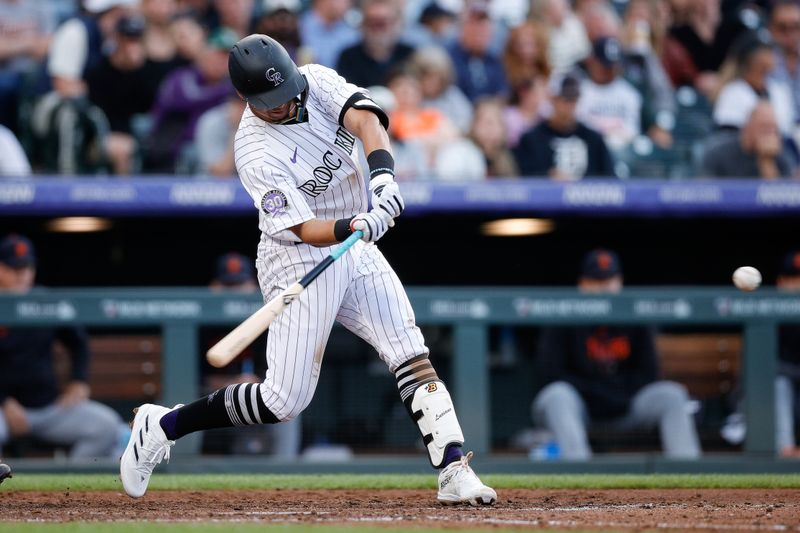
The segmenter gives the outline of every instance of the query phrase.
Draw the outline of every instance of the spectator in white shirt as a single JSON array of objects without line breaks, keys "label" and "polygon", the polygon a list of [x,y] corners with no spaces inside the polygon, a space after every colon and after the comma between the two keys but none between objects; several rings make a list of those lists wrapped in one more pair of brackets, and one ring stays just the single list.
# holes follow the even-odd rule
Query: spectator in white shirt
[{"label": "spectator in white shirt", "polygon": [[554,72],[563,72],[571,68],[589,55],[591,48],[583,23],[574,13],[567,0],[531,0],[530,18],[546,25],[549,29],[549,59]]},{"label": "spectator in white shirt", "polygon": [[770,43],[756,34],[747,34],[734,45],[735,78],[724,84],[714,106],[713,115],[714,122],[720,127],[740,129],[747,121],[749,116],[759,99],[768,99],[774,108],[781,134],[787,137],[792,136],[795,119],[794,107],[790,87],[784,80],[773,79],[769,77],[776,65],[775,53]]},{"label": "spectator in white shirt", "polygon": [[581,97],[577,109],[578,120],[602,134],[610,149],[616,151],[623,149],[637,136],[641,134],[642,96],[633,86],[621,76],[622,62],[622,49],[618,40],[611,37],[603,37],[593,42],[592,53],[584,62],[585,76],[581,84]]},{"label": "spectator in white shirt", "polygon": [[0,177],[12,177],[27,176],[31,174],[31,168],[26,155],[20,144],[12,132],[4,126],[0,125]]}]

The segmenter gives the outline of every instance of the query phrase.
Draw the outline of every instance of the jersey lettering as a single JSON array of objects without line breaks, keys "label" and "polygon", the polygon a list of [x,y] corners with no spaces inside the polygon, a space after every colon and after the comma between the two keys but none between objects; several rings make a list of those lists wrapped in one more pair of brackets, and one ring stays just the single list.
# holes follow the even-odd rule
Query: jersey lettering
[{"label": "jersey lettering", "polygon": [[336,139],[334,144],[338,146],[343,149],[346,153],[351,154],[355,143],[355,137],[342,127],[339,127],[336,134]]},{"label": "jersey lettering", "polygon": [[333,171],[338,170],[342,165],[342,160],[338,157],[334,160],[334,154],[329,150],[324,153],[322,160],[323,164],[313,169],[314,180],[309,180],[298,187],[304,193],[312,197],[316,197],[327,189],[329,184],[333,177]]}]

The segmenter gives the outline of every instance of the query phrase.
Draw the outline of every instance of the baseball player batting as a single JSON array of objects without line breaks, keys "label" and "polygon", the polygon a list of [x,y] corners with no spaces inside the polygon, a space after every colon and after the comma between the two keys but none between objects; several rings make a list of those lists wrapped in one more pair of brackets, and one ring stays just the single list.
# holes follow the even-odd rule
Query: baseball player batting
[{"label": "baseball player batting", "polygon": [[[438,500],[444,503],[494,504],[496,492],[481,482],[469,465],[472,453],[462,454],[464,439],[448,390],[435,371],[407,295],[395,273],[375,244],[403,211],[404,203],[393,175],[394,162],[387,133],[388,117],[363,89],[348,83],[332,69],[313,64],[298,68],[281,45],[268,36],[255,34],[238,41],[229,54],[229,70],[234,87],[247,103],[234,142],[236,168],[241,181],[259,212],[260,240],[256,263],[262,295],[267,302],[331,254],[331,248],[361,230],[362,238],[347,253],[320,274],[271,324],[266,353],[268,368],[263,384],[233,384],[185,406],[167,407],[145,403],[137,409],[128,445],[121,459],[120,475],[126,493],[135,498],[145,494],[154,467],[167,457],[175,440],[192,432],[214,428],[282,422],[298,416],[310,402],[318,382],[324,350],[335,320],[371,344],[395,375],[401,399],[420,430],[432,465],[439,469]],[[358,162],[356,140],[363,142],[370,174],[366,177]]]}]

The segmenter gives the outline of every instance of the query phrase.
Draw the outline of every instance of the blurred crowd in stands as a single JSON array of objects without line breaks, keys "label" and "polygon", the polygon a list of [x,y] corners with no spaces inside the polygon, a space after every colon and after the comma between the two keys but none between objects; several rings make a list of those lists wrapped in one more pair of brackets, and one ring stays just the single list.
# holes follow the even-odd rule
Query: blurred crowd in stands
[{"label": "blurred crowd in stands", "polygon": [[497,177],[533,176],[569,181],[594,176],[658,178],[729,177],[791,178],[800,170],[800,2],[789,0],[0,0],[0,175],[55,174],[179,174],[233,176],[232,136],[243,108],[228,79],[226,54],[235,41],[252,32],[265,33],[283,43],[298,64],[319,63],[334,68],[349,81],[366,88],[390,113],[398,180],[478,180]]}]

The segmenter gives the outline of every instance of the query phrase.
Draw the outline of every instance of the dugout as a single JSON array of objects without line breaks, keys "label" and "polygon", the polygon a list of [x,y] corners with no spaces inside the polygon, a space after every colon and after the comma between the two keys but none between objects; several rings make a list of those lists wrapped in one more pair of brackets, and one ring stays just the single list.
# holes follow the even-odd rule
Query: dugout
[{"label": "dugout", "polygon": [[[523,180],[476,186],[411,186],[408,212],[381,246],[407,287],[571,287],[582,255],[595,246],[611,247],[620,253],[628,287],[716,287],[728,285],[732,269],[744,263],[759,267],[769,286],[785,251],[797,247],[798,184],[641,182],[587,185],[578,191],[568,185]],[[251,205],[234,194],[230,203],[186,191],[202,190],[203,180],[126,180],[124,196],[116,183],[96,179],[50,181],[44,177],[33,181],[0,183],[0,232],[24,232],[38,245],[40,283],[52,287],[203,287],[213,275],[214,259],[230,249],[252,256],[259,235]],[[307,413],[309,427],[322,428],[304,433],[305,444],[328,440],[357,443],[359,436],[380,444],[383,450],[409,451],[417,434],[398,407],[389,374],[380,375],[380,363],[363,347],[342,344],[340,353],[331,353],[314,403]],[[515,325],[517,357],[511,361],[505,353],[503,325],[487,329],[490,366],[486,387],[491,396],[491,432],[487,444],[498,450],[521,451],[513,445],[515,432],[529,422],[529,397],[522,398],[530,362],[524,353],[537,334],[535,327]],[[696,376],[700,369],[727,387],[703,407],[704,444],[712,443],[716,450],[736,451],[718,440],[718,430],[742,364],[728,349],[726,355],[715,361],[713,352],[700,365],[694,356],[673,371],[687,379],[706,381]],[[510,215],[552,219],[555,230],[542,236],[490,237],[481,233],[485,222]],[[55,216],[97,214],[111,221],[109,230],[92,233],[61,233],[50,231],[49,223]],[[453,380],[452,364],[447,362],[456,342],[449,326],[431,325],[426,332],[430,345],[446,360],[439,363],[440,374]],[[707,336],[700,344],[723,335],[742,343],[741,330],[737,325],[692,326],[669,324],[663,333]],[[644,436],[641,442],[608,443],[609,450],[652,449],[653,437]],[[355,381],[366,384],[361,392],[342,386]],[[399,428],[396,434],[386,435],[386,427]]]}]

